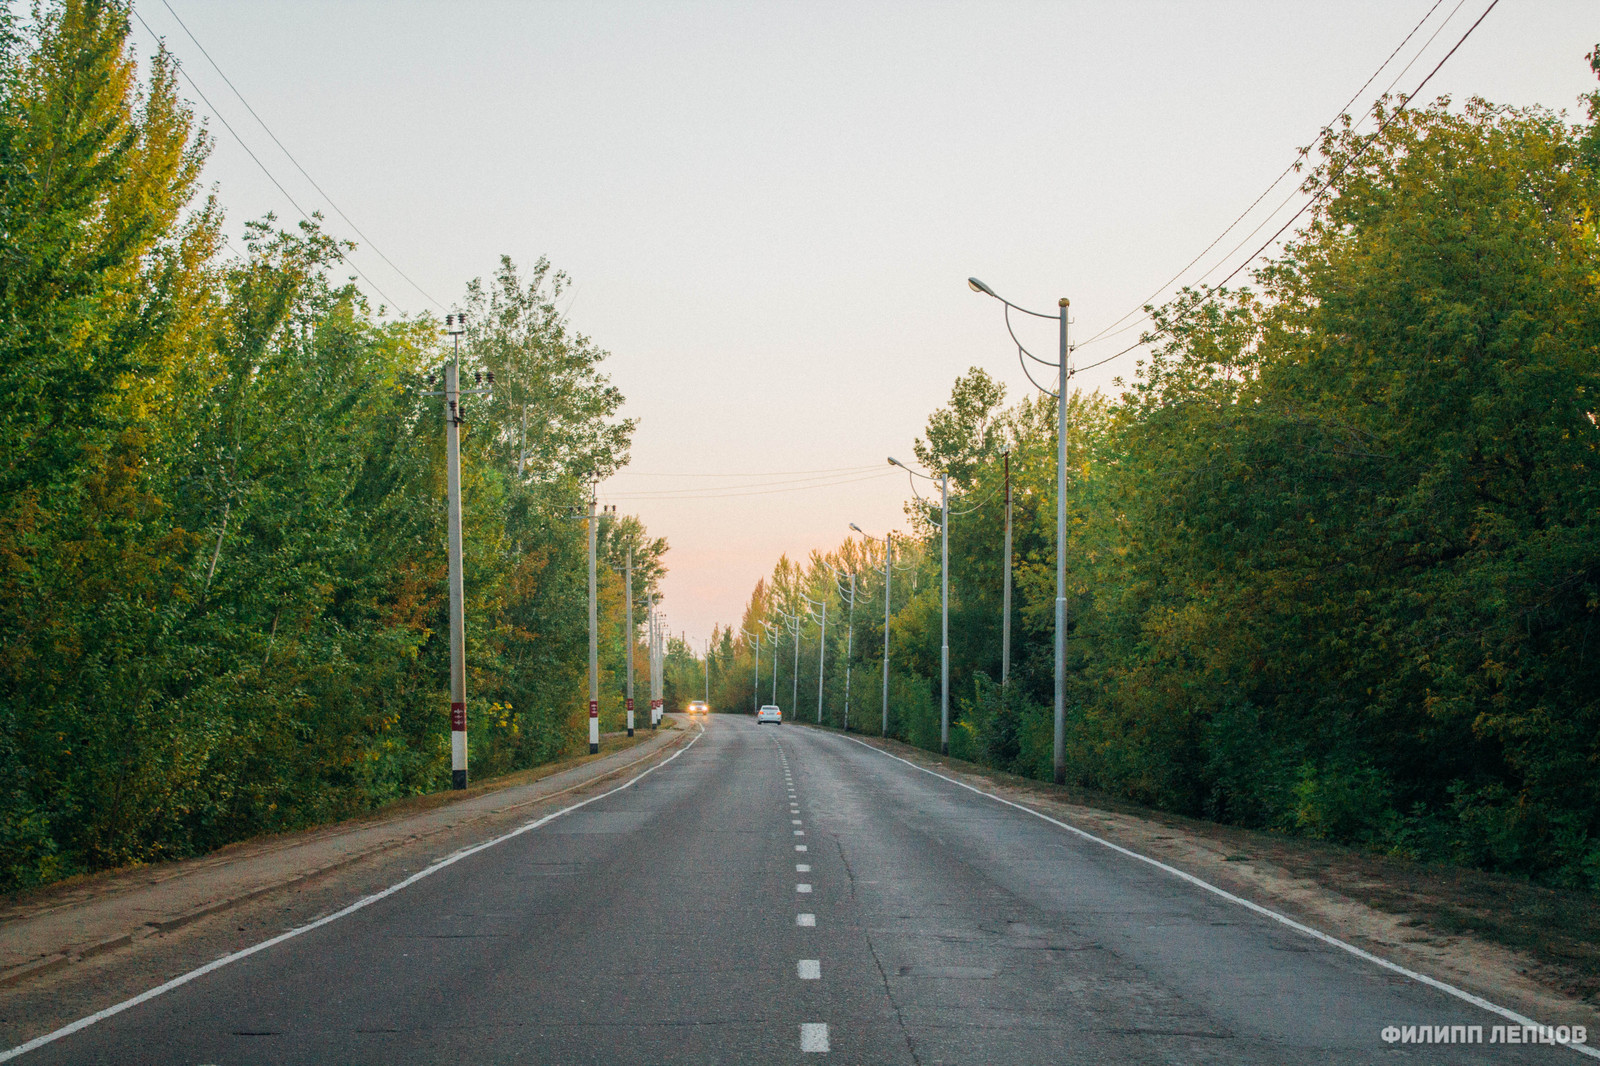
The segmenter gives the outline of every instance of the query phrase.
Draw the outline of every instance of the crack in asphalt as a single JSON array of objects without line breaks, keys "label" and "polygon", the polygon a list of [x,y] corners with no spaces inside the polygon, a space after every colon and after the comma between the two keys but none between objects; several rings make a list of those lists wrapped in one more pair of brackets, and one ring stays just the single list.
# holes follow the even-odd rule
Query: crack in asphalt
[{"label": "crack in asphalt", "polygon": [[[869,930],[863,929],[862,933],[873,959],[883,985],[886,997],[894,1010],[896,1021],[901,1031],[914,1066],[921,1066],[921,1061],[913,1039],[905,1022],[900,1005],[895,998],[882,960]],[[844,852],[841,841],[836,835],[833,839],[849,883],[852,901],[856,899],[856,878],[850,863]]]}]

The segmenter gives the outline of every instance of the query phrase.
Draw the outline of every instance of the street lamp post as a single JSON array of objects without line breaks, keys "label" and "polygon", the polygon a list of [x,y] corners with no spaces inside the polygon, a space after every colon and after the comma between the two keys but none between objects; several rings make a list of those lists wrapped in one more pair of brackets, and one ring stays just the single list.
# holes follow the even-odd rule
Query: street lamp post
[{"label": "street lamp post", "polygon": [[[948,532],[949,521],[948,498],[948,471],[942,473],[938,479],[941,489],[941,678],[941,754],[949,755],[949,627],[948,604]],[[911,474],[933,480],[931,476],[914,470],[890,456],[889,463],[904,469]]]},{"label": "street lamp post", "polygon": [[[1068,320],[1070,301],[1064,297],[1058,300],[1058,314],[1053,316],[1027,310],[1010,303],[977,278],[969,278],[969,286],[973,291],[991,296],[1011,309],[1040,318],[1057,318],[1059,325],[1059,353],[1057,385],[1058,448],[1057,453],[1055,644],[1053,778],[1058,785],[1065,782],[1065,751],[1066,653],[1068,616],[1066,582],[1068,439],[1070,398],[1068,389],[1071,372],[1069,365]],[[1019,345],[1019,358],[1026,353]]]},{"label": "street lamp post", "polygon": [[825,646],[827,611],[827,598],[825,594],[820,603],[805,596],[806,602],[814,607],[820,606],[819,661],[817,719],[818,724],[822,723],[824,691],[823,684],[825,672]]},{"label": "street lamp post", "polygon": [[776,627],[763,620],[762,625],[768,630],[769,642],[773,647],[773,671],[770,689],[770,702],[776,705],[776,689],[778,670],[777,641],[772,635]]},{"label": "street lamp post", "polygon": [[[884,572],[885,576],[884,605],[884,644],[882,668],[882,717],[881,736],[887,737],[889,703],[889,668],[890,646],[891,588],[893,564],[893,534],[890,530],[883,539],[886,547]],[[856,523],[850,523],[851,528],[869,540],[878,540],[864,533]]]},{"label": "street lamp post", "polygon": [[758,712],[758,704],[760,637],[759,633],[753,634],[741,627],[741,632],[746,638],[754,641],[755,654],[754,659],[753,682],[753,701],[752,708],[754,713]]},{"label": "street lamp post", "polygon": [[798,666],[802,623],[802,619],[798,614],[792,617],[785,615],[793,629],[794,649],[794,656],[792,676],[791,714],[797,714],[798,702]]},{"label": "street lamp post", "polygon": [[846,666],[844,696],[843,730],[848,732],[849,728],[851,672],[853,649],[853,613],[855,597],[856,579],[855,572],[852,568],[848,593]]},{"label": "street lamp post", "polygon": [[1001,681],[1003,693],[1008,684],[1010,666],[1012,582],[1012,506],[1010,468],[1010,449],[1004,452],[1004,569],[1002,615],[1002,650]]}]

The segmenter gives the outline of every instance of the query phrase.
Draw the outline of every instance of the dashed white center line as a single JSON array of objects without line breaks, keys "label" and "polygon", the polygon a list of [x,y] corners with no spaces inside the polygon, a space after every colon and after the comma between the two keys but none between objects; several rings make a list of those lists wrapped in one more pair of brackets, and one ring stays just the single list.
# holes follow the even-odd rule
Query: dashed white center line
[{"label": "dashed white center line", "polygon": [[820,980],[821,976],[820,967],[820,960],[797,960],[797,975],[800,980]]},{"label": "dashed white center line", "polygon": [[795,851],[803,853],[808,851],[808,846],[804,844],[798,844],[794,846]]},{"label": "dashed white center line", "polygon": [[811,865],[804,863],[796,863],[796,872],[803,873],[807,873],[811,872]]},{"label": "dashed white center line", "polygon": [[803,830],[797,829],[793,831],[793,836],[804,836],[805,834]]},{"label": "dashed white center line", "polygon": [[800,894],[808,894],[812,893],[812,885],[808,883],[798,883],[796,886],[796,892]]},{"label": "dashed white center line", "polygon": [[800,1023],[800,1043],[802,1052],[814,1052],[825,1053],[830,1050],[828,1026],[826,1023]]},{"label": "dashed white center line", "polygon": [[799,819],[792,819],[790,824],[798,826],[803,824],[803,821]]},{"label": "dashed white center line", "polygon": [[815,915],[811,913],[799,913],[796,917],[796,925],[800,927],[815,927],[816,923]]}]

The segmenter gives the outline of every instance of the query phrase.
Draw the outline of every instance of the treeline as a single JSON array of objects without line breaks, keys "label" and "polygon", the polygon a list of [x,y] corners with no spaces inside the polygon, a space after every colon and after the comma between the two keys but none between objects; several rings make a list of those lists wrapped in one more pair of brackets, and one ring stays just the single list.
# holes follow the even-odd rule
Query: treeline
[{"label": "treeline", "polygon": [[[1600,519],[1600,133],[1546,111],[1471,104],[1379,113],[1381,133],[1331,132],[1310,181],[1331,183],[1308,228],[1244,290],[1191,291],[1156,312],[1158,348],[1116,396],[1071,396],[1067,754],[1070,780],[1170,810],[1597,889],[1600,877]],[[975,368],[930,421],[917,458],[951,474],[952,754],[1048,780],[1051,773],[1054,563],[1054,400],[1005,405],[1002,388]],[[841,724],[846,633],[837,572],[856,572],[850,727],[878,731],[883,599],[881,548],[854,540],[799,565],[785,559],[754,592],[741,629],[805,612],[801,594],[830,600],[824,718]],[[935,513],[918,505],[908,572],[894,574],[890,732],[925,748],[938,746],[939,606]],[[1001,454],[1009,449],[1015,494],[1015,589],[1011,684],[1000,690]],[[815,715],[818,623],[802,626],[798,707],[791,704],[792,637],[778,639],[779,703],[807,721]],[[723,633],[713,658],[723,707],[750,706],[753,645],[735,628]],[[769,698],[772,645],[763,639],[761,700]]]},{"label": "treeline", "polygon": [[[442,400],[426,393],[448,354],[433,318],[394,319],[338,278],[344,245],[311,220],[282,229],[269,217],[249,227],[240,251],[225,245],[220,204],[198,190],[209,141],[180,97],[170,56],[156,54],[141,81],[122,2],[68,0],[23,23],[6,8],[0,28],[0,621],[0,889],[35,884],[82,871],[191,854],[246,836],[335,818],[449,784]],[[567,517],[586,503],[586,486],[625,463],[632,424],[615,418],[623,398],[599,369],[606,353],[565,325],[555,306],[566,279],[542,260],[524,275],[507,259],[489,281],[472,284],[458,307],[469,315],[463,366],[495,372],[495,393],[466,399],[462,450],[471,771],[475,777],[532,765],[572,750],[584,739],[586,645],[584,525]],[[618,565],[633,548],[638,620],[661,575],[665,544],[628,517],[602,525],[606,729],[620,727],[618,684],[626,652]]]}]

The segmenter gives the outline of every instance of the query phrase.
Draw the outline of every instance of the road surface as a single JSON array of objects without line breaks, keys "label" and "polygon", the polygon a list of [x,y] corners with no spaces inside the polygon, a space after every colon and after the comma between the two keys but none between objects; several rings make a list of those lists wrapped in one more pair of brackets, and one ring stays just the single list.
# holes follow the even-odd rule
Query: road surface
[{"label": "road surface", "polygon": [[1170,875],[835,734],[716,715],[694,744],[631,785],[462,859],[358,910],[215,970],[17,1058],[26,1063],[292,1064],[589,1063],[1174,1063],[1581,1062],[1573,1051],[1550,1046],[1416,1046],[1384,1042],[1386,1025],[1492,1026],[1503,1019],[1315,940]]}]

